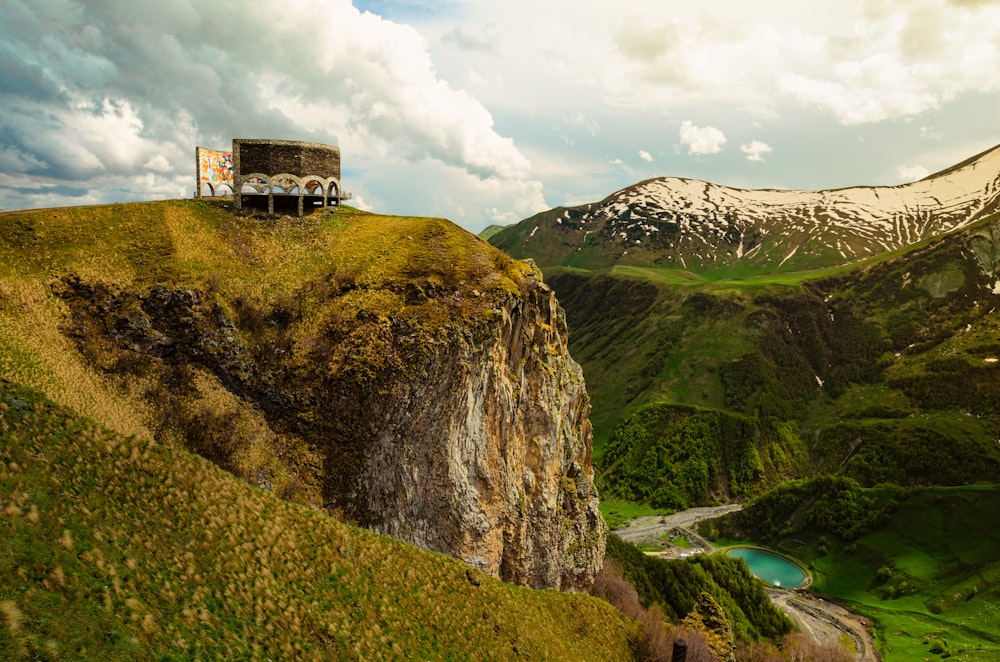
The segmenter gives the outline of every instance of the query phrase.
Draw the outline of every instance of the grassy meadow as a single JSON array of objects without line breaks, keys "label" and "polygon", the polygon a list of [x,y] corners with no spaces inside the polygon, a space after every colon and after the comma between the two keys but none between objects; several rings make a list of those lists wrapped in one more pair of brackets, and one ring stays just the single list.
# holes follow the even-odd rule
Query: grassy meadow
[{"label": "grassy meadow", "polygon": [[699,524],[702,533],[724,544],[760,543],[792,556],[807,566],[813,578],[810,590],[848,605],[852,611],[871,621],[877,645],[887,660],[994,660],[1000,653],[1000,554],[1000,486],[974,485],[955,487],[905,488],[890,486],[863,488],[844,478],[820,478],[789,483],[751,502],[744,511]]},{"label": "grassy meadow", "polygon": [[977,661],[995,660],[1000,654],[1000,504],[1000,486],[979,486],[930,488],[901,493],[891,515],[883,523],[852,541],[817,530],[799,531],[783,540],[779,547],[807,562],[815,578],[812,589],[849,604],[852,610],[872,620],[878,644],[887,662],[942,659]]}]

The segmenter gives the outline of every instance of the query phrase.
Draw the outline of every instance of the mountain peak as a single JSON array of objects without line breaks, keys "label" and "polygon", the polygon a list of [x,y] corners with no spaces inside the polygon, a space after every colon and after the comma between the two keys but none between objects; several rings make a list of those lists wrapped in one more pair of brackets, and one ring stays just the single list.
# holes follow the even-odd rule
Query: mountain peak
[{"label": "mountain peak", "polygon": [[537,257],[542,263],[603,268],[617,263],[677,267],[699,272],[740,265],[755,270],[796,269],[844,264],[916,243],[924,239],[968,225],[1000,209],[1000,146],[918,182],[897,186],[857,187],[812,191],[735,188],[687,178],[664,177],[647,180],[615,192],[599,203],[544,212],[496,235],[491,242],[518,257]]}]

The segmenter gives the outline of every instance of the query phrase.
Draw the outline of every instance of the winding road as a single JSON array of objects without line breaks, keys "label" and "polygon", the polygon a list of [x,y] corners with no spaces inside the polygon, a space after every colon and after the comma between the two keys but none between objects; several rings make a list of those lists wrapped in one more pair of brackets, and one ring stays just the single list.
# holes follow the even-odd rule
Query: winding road
[{"label": "winding road", "polygon": [[875,647],[870,633],[859,617],[840,605],[829,601],[817,598],[809,593],[773,588],[768,588],[767,592],[772,601],[788,615],[800,630],[813,641],[820,644],[840,644],[844,636],[850,637],[855,650],[855,659],[859,662],[879,662],[882,658]]},{"label": "winding road", "polygon": [[741,504],[729,504],[723,506],[694,508],[668,515],[643,516],[631,521],[627,527],[613,531],[622,539],[635,544],[644,543],[662,543],[663,535],[668,533],[675,528],[689,528],[700,521],[713,518],[743,509]]},{"label": "winding road", "polygon": [[[800,631],[818,644],[841,644],[846,635],[854,645],[856,662],[878,662],[882,659],[867,628],[859,617],[838,604],[815,597],[809,592],[768,587],[766,591],[773,603],[788,615]],[[724,506],[695,508],[665,516],[644,516],[631,521],[628,526],[614,531],[621,539],[635,544],[664,545],[665,536],[675,529],[683,529],[688,538],[708,551],[712,550],[712,545],[698,536],[694,525],[703,520],[709,519],[740,510],[741,504],[730,504]]]}]

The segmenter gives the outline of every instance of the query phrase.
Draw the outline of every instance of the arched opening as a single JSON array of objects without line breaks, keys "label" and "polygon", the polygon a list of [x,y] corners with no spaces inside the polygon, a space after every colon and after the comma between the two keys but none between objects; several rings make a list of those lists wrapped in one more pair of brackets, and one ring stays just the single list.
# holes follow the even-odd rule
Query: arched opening
[{"label": "arched opening", "polygon": [[265,176],[259,173],[253,173],[243,178],[240,187],[240,207],[246,207],[258,209],[269,209],[270,189]]},{"label": "arched opening", "polygon": [[304,185],[304,208],[310,210],[319,207],[326,207],[325,188],[322,182],[317,179],[308,179]]}]

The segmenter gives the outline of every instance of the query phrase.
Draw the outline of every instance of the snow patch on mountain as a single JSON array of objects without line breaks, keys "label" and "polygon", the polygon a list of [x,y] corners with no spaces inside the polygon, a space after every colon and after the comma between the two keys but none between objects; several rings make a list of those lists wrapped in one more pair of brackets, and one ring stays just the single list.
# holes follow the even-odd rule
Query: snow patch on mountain
[{"label": "snow patch on mountain", "polygon": [[567,210],[559,217],[560,230],[580,229],[583,243],[595,231],[611,244],[635,244],[642,239],[642,251],[653,251],[686,264],[685,259],[700,261],[700,266],[754,259],[773,260],[780,266],[793,259],[803,263],[817,257],[842,263],[905,247],[926,238],[963,227],[1000,209],[1000,146],[963,165],[910,184],[890,187],[855,187],[822,191],[750,190],[733,188],[691,179],[671,177],[653,179],[618,191],[600,203]]}]

